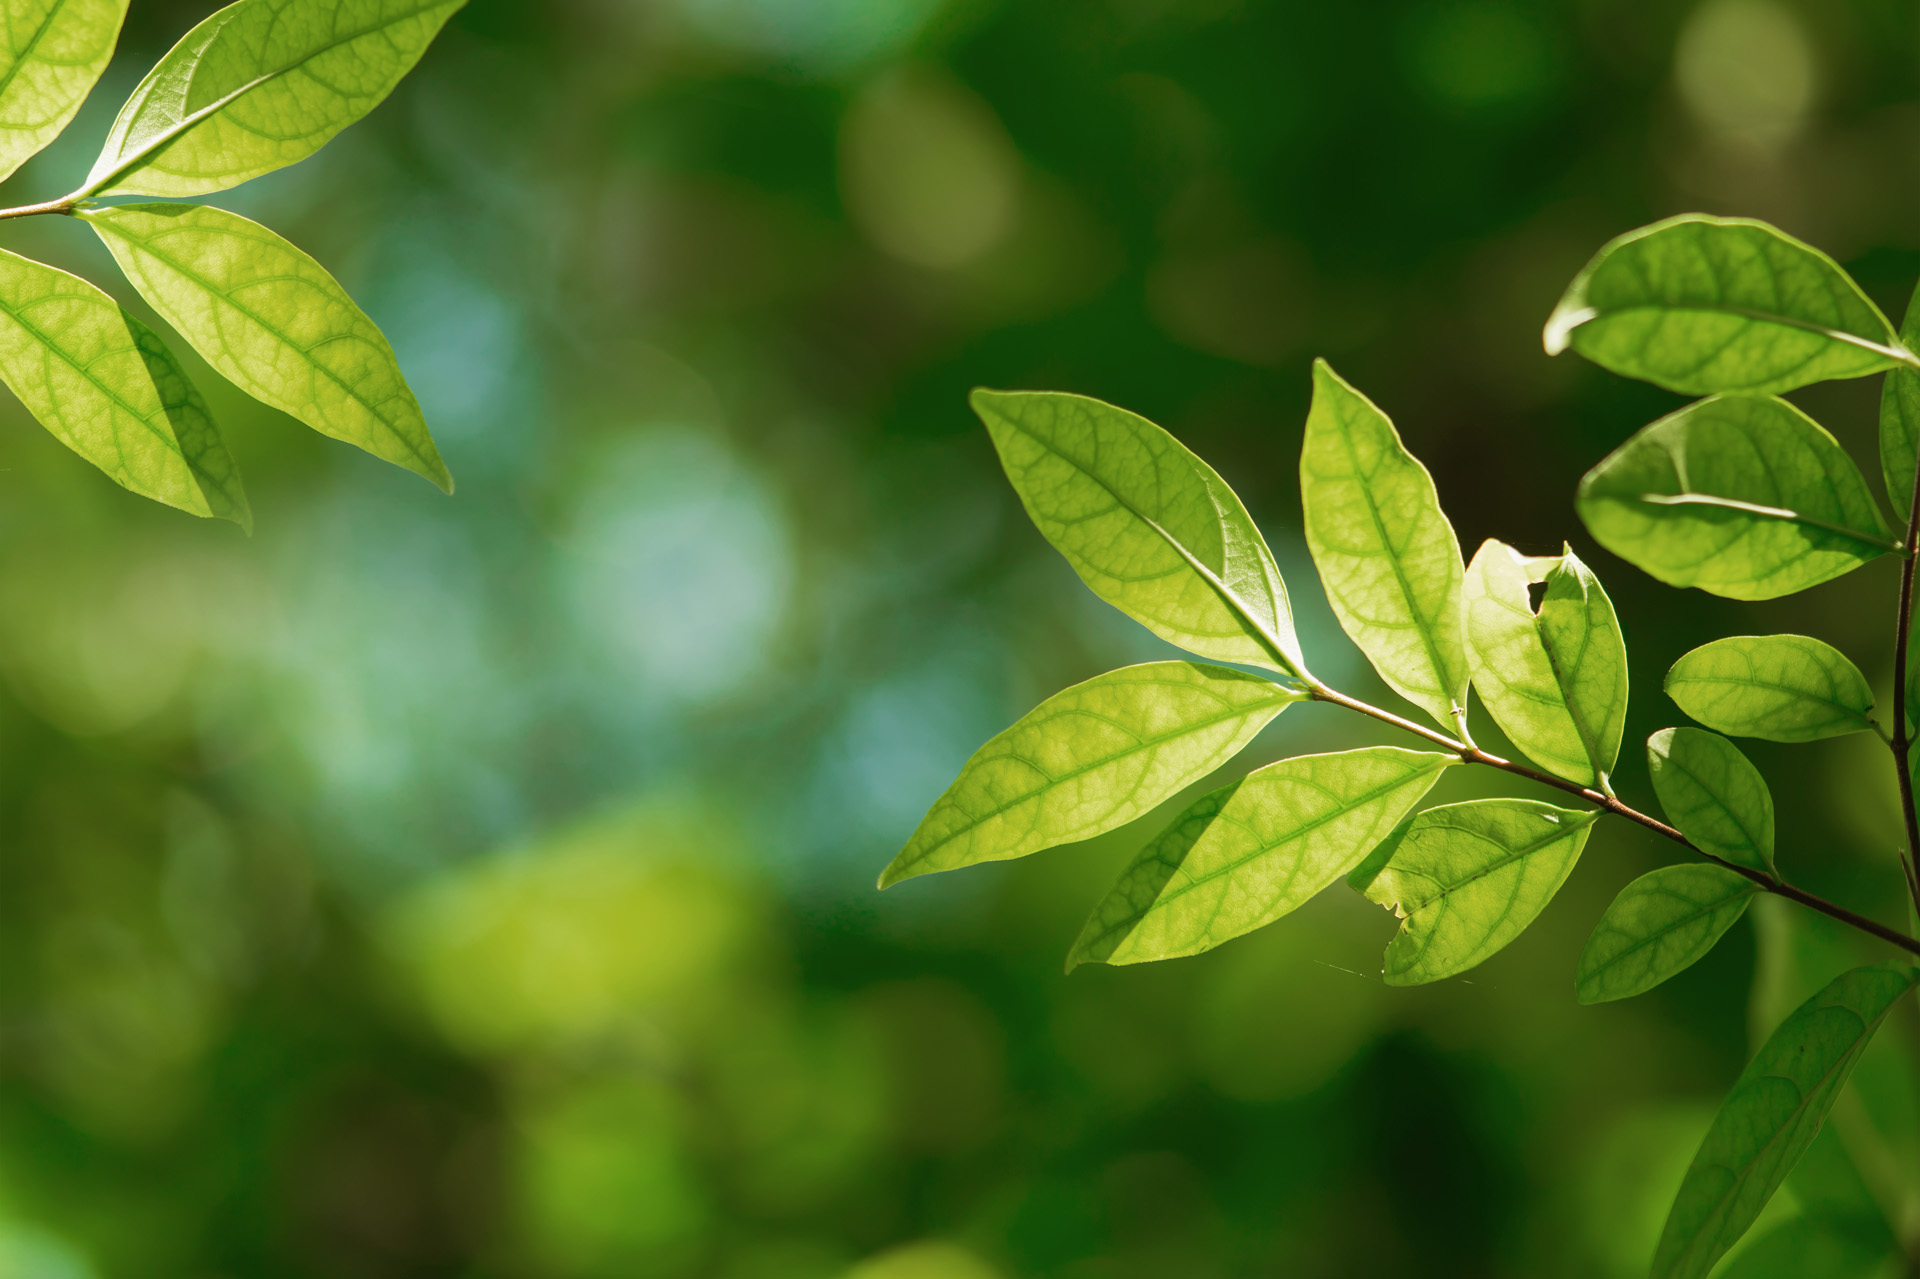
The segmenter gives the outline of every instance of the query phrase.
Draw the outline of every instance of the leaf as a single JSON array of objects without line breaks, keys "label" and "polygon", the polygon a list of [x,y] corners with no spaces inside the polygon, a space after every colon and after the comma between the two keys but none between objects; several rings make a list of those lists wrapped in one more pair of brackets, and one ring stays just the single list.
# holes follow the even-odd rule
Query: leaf
[{"label": "leaf", "polygon": [[[1904,366],[1890,370],[1883,382],[1879,424],[1879,453],[1888,496],[1896,513],[1909,514],[1914,495],[1916,445],[1920,438],[1920,372]],[[1900,341],[1910,350],[1920,341],[1920,288],[1916,288],[1915,298],[1910,302],[1900,330]]]},{"label": "leaf", "polygon": [[1746,1067],[1716,1117],[1683,1180],[1658,1245],[1653,1266],[1653,1279],[1701,1279],[1743,1234],[1813,1140],[1853,1066],[1893,1004],[1915,985],[1916,972],[1903,963],[1893,962],[1845,972],[1786,1018]]},{"label": "leaf", "polygon": [[1721,1279],[1879,1279],[1889,1273],[1889,1264],[1896,1256],[1884,1224],[1804,1215],[1792,1218],[1773,1228],[1740,1253],[1722,1274]]},{"label": "leaf", "polygon": [[1550,356],[1570,347],[1605,368],[1686,394],[1780,392],[1829,379],[1859,377],[1895,366],[1905,355],[1887,319],[1832,258],[1762,222],[1686,213],[1622,235],[1603,247],[1570,285],[1544,328],[1544,344]]},{"label": "leaf", "polygon": [[1584,1005],[1641,995],[1701,959],[1745,911],[1751,897],[1762,890],[1758,884],[1726,868],[1705,862],[1664,867],[1633,880],[1613,901],[1590,936],[1579,960],[1575,997]]},{"label": "leaf", "polygon": [[1389,686],[1452,731],[1456,707],[1464,716],[1469,675],[1463,641],[1461,609],[1462,568],[1458,539],[1440,507],[1430,474],[1404,447],[1389,419],[1321,360],[1315,360],[1313,399],[1302,448],[1301,479],[1306,539],[1337,618]]},{"label": "leaf", "polygon": [[[1518,748],[1550,772],[1585,785],[1602,784],[1617,762],[1627,703],[1627,657],[1614,609],[1594,575],[1569,549],[1559,557],[1527,558],[1505,544],[1490,539],[1481,546],[1468,570],[1465,591],[1468,646],[1475,683],[1490,714]],[[1537,614],[1529,599],[1529,584],[1544,582],[1546,587]]]},{"label": "leaf", "polygon": [[1719,732],[1782,742],[1810,741],[1870,729],[1873,697],[1864,677],[1849,659],[1820,640],[1798,635],[1726,637],[1687,652],[1669,669],[1664,690],[1688,715]]},{"label": "leaf", "polygon": [[0,18],[0,181],[12,175],[24,161],[41,150],[64,130],[110,61],[127,8],[127,0],[10,0]]},{"label": "leaf", "polygon": [[263,226],[224,210],[184,204],[137,204],[82,212],[143,297],[216,369],[254,397],[324,433],[415,472],[451,492],[453,483],[387,339],[325,269],[303,252]]},{"label": "leaf", "polygon": [[1733,744],[1717,734],[1688,727],[1661,729],[1648,739],[1649,768],[1654,789],[1669,821],[1700,849],[1727,861],[1772,873],[1774,851],[1774,808],[1770,791],[1762,775]]},{"label": "leaf", "polygon": [[1575,501],[1579,514],[1599,543],[1661,581],[1736,599],[1759,600],[1796,592],[1842,575],[1898,547],[1857,467],[1829,433],[1784,400],[1726,395],[1698,401],[1642,429],[1584,476]]},{"label": "leaf", "polygon": [[880,888],[922,874],[1022,856],[1056,845],[1083,840],[1130,822],[1231,759],[1269,722],[1300,696],[1255,675],[1220,667],[1177,661],[1132,666],[1104,674],[1055,694],[978,750],[880,877]]},{"label": "leaf", "polygon": [[1599,812],[1566,810],[1525,799],[1470,801],[1426,810],[1413,819],[1389,858],[1360,889],[1368,899],[1396,912],[1404,922],[1385,953],[1385,982],[1390,985],[1417,985],[1444,979],[1479,965],[1517,937],[1550,901],[1575,865]]},{"label": "leaf", "polygon": [[1068,970],[1086,961],[1120,965],[1198,954],[1285,916],[1358,864],[1429,790],[1443,769],[1460,761],[1453,755],[1374,747],[1338,753],[1303,756],[1274,763],[1202,798],[1142,850],[1089,918],[1067,961]]},{"label": "leaf", "polygon": [[37,262],[0,250],[0,377],[49,432],[128,490],[195,514],[229,519],[250,530],[252,520],[236,467],[199,393],[161,339],[89,282]]},{"label": "leaf", "polygon": [[1307,678],[1295,637],[1288,596],[1271,552],[1236,495],[1210,467],[1161,428],[1139,416],[1091,398],[1055,392],[1002,392],[979,389],[970,401],[990,433],[1006,471],[1032,520],[1095,593],[1173,644],[1214,660],[1261,665]]},{"label": "leaf", "polygon": [[422,55],[443,24],[465,0],[238,0],[195,26],[147,74],[121,109],[99,158],[76,197],[125,194],[192,196],[225,189],[304,159],[384,100]]}]

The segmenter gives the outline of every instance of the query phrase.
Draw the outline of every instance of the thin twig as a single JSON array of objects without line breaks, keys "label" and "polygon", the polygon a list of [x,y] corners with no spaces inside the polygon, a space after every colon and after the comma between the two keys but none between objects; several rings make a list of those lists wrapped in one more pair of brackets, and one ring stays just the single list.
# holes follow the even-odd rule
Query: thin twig
[{"label": "thin twig", "polygon": [[61,198],[36,204],[0,209],[0,219],[6,219],[49,214],[69,215],[78,207],[79,201],[75,196],[70,195]]},{"label": "thin twig", "polygon": [[[1920,534],[1920,465],[1916,465],[1910,502],[1905,543],[1909,550],[1901,565],[1894,657],[1894,706],[1891,711],[1893,731],[1889,744],[1894,758],[1909,856],[1920,856],[1920,812],[1916,812],[1910,755],[1912,738],[1907,712],[1908,651],[1910,642],[1916,562],[1920,560],[1912,551]],[[1916,908],[1920,911],[1920,884],[1909,874],[1909,891]]]}]

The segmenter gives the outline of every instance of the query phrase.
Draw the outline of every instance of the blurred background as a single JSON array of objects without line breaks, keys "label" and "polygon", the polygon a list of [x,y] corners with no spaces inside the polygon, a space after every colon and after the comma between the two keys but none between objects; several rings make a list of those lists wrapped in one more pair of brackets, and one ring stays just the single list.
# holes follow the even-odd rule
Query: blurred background
[{"label": "blurred background", "polygon": [[[1575,1006],[1574,958],[1617,888],[1668,857],[1647,834],[1605,827],[1541,923],[1467,979],[1401,992],[1377,977],[1394,921],[1338,887],[1282,924],[1192,961],[1060,974],[1082,917],[1157,819],[1088,844],[875,893],[873,878],[972,750],[1061,686],[1168,651],[1087,593],[1025,520],[964,397],[975,384],[1091,392],[1155,418],[1216,465],[1260,519],[1288,577],[1315,672],[1354,693],[1390,698],[1334,625],[1300,541],[1295,464],[1312,356],[1323,354],[1386,409],[1430,468],[1468,552],[1487,536],[1589,556],[1618,603],[1634,664],[1633,740],[1679,719],[1659,680],[1679,652],[1722,633],[1809,631],[1890,681],[1892,562],[1776,604],[1740,605],[1662,587],[1589,545],[1570,508],[1578,475],[1677,399],[1540,350],[1539,327],[1575,270],[1612,234],[1685,209],[1763,216],[1833,253],[1897,319],[1920,272],[1920,7],[1909,0],[1053,0],[472,0],[390,102],[311,161],[215,199],[276,227],[332,268],[390,334],[460,484],[453,499],[259,407],[193,363],[249,481],[258,536],[141,502],[69,454],[9,400],[0,422],[0,1279],[448,1276],[931,1279],[1640,1274],[1682,1168],[1759,1029],[1844,964],[1885,957],[1759,909],[1693,971],[1626,1005]],[[1843,1221],[1798,1274],[1868,1274],[1915,1218],[1914,1016],[1905,1008],[1778,1207],[1783,1232]],[[1892,779],[1878,745],[1863,737],[1754,751],[1779,799],[1782,867],[1810,888],[1895,921],[1902,913]],[[209,5],[136,0],[118,59],[70,133],[10,183],[9,204],[74,186],[128,88]],[[147,314],[81,226],[38,218],[6,225],[4,244],[92,276]],[[1389,740],[1332,708],[1301,706],[1272,725],[1248,760]],[[1799,395],[1876,478],[1874,379]],[[1436,799],[1485,794],[1486,779],[1449,775]],[[1622,793],[1652,803],[1631,749]]]}]

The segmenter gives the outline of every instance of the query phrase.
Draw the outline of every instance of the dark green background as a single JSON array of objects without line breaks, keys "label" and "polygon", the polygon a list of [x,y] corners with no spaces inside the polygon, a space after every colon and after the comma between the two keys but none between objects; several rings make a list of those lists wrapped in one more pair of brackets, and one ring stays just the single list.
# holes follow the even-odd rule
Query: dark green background
[{"label": "dark green background", "polygon": [[[0,1275],[39,1279],[204,1276],[711,1276],[722,1279],[1636,1275],[1705,1118],[1746,1059],[1756,927],[1744,922],[1700,966],[1638,1001],[1582,1010],[1571,999],[1578,946],[1614,891],[1670,853],[1644,832],[1606,825],[1537,927],[1468,978],[1404,992],[1377,979],[1392,921],[1342,888],[1260,935],[1191,961],[1061,976],[1063,953],[1117,866],[1155,827],[876,894],[872,878],[975,746],[1053,690],[1164,648],[1088,594],[1024,519],[964,398],[975,384],[1086,391],[1150,415],[1215,464],[1259,518],[1289,580],[1313,669],[1351,692],[1390,699],[1332,622],[1300,540],[1295,461],[1313,356],[1324,355],[1395,417],[1471,551],[1484,537],[1588,555],[1618,604],[1634,665],[1630,743],[1679,718],[1658,683],[1678,653],[1722,633],[1812,632],[1890,680],[1892,562],[1775,604],[1740,605],[1659,586],[1587,542],[1570,507],[1579,474],[1677,399],[1540,350],[1539,327],[1572,274],[1612,234],[1685,209],[1764,216],[1834,253],[1896,318],[1920,268],[1920,9],[1891,1],[1279,3],[1227,0],[474,0],[390,101],[308,163],[219,198],[313,251],[389,331],[460,485],[453,499],[265,411],[193,363],[248,478],[260,532],[198,522],[120,492],[8,404],[0,432]],[[1782,868],[1819,892],[1899,920],[1895,806],[1884,751],[1863,737],[1752,752],[1776,789]],[[118,59],[71,132],[10,184],[9,204],[69,190],[137,75],[206,9],[137,0]],[[1891,1218],[1829,1141],[1778,1211]],[[1289,710],[1249,758],[1391,740],[1329,707]],[[1873,380],[1796,396],[1876,475]],[[0,242],[109,282],[110,260],[79,225],[9,221]],[[1795,979],[1786,917],[1765,914],[1772,992],[1831,975],[1847,957],[1813,935]],[[1906,1009],[1876,1051],[1895,1072],[1916,1030]],[[1453,774],[1436,798],[1489,793],[1490,779]],[[1621,792],[1652,803],[1631,745]],[[1896,1123],[1890,1158],[1920,1158]]]}]

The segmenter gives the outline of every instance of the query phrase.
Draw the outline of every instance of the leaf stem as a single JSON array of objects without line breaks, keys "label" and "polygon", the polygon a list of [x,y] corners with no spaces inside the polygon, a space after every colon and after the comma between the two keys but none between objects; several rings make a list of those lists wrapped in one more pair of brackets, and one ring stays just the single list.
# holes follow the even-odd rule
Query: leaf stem
[{"label": "leaf stem", "polygon": [[[1908,651],[1910,644],[1917,557],[1911,553],[1902,560],[1895,634],[1893,730],[1889,745],[1895,764],[1906,836],[1906,853],[1909,858],[1920,857],[1920,812],[1916,812],[1911,762],[1912,735],[1907,712]],[[1910,501],[1905,542],[1911,549],[1920,535],[1920,466],[1916,466]],[[1916,908],[1920,911],[1920,882],[1907,875],[1909,891]]]},{"label": "leaf stem", "polygon": [[6,219],[49,214],[69,215],[79,206],[80,198],[76,195],[70,195],[37,204],[0,209],[0,219]]},{"label": "leaf stem", "polygon": [[[1718,857],[1694,845],[1681,831],[1624,803],[1618,797],[1504,758],[1317,683],[1310,690],[1313,699],[1345,707],[1411,733],[1459,757],[1463,762],[1493,767],[1579,797],[1603,811],[1624,818],[1685,847],[1697,855],[1750,880],[1764,890],[1800,904],[1915,955],[1920,955],[1920,940],[1789,884],[1779,876]],[[1913,561],[1909,560],[1906,580],[1910,591]],[[1913,820],[1909,803],[1910,826]]]}]

